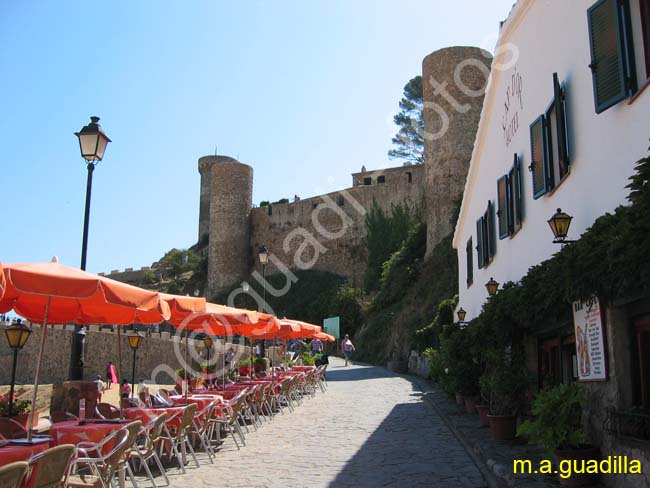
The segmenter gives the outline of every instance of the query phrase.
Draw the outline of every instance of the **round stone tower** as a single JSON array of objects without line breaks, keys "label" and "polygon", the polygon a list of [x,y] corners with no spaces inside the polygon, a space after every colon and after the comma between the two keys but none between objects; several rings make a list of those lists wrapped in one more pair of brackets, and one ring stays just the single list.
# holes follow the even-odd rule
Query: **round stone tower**
[{"label": "round stone tower", "polygon": [[450,222],[454,212],[462,197],[479,121],[492,57],[488,52],[476,47],[449,47],[434,52],[424,58],[422,65],[424,137],[425,179],[427,234],[427,258],[441,240],[453,231],[454,222]]},{"label": "round stone tower", "polygon": [[246,277],[249,271],[250,225],[249,219],[252,206],[253,168],[227,156],[206,156],[199,159],[199,171],[201,175],[201,190],[199,236],[209,235],[207,294],[209,299]]}]

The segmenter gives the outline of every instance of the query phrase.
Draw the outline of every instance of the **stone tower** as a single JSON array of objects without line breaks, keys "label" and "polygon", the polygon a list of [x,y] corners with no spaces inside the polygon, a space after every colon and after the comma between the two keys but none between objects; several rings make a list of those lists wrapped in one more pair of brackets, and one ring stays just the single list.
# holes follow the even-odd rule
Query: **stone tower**
[{"label": "stone tower", "polygon": [[253,168],[227,156],[206,156],[200,158],[198,164],[201,177],[199,240],[205,235],[209,237],[208,256],[207,298],[211,299],[215,294],[223,291],[247,276],[249,272],[250,227],[250,215],[252,204]]},{"label": "stone tower", "polygon": [[479,121],[492,58],[488,52],[476,47],[449,47],[434,52],[425,57],[422,64],[422,73],[424,108],[425,168],[427,211],[427,258],[441,240],[453,231],[452,215],[462,197]]}]

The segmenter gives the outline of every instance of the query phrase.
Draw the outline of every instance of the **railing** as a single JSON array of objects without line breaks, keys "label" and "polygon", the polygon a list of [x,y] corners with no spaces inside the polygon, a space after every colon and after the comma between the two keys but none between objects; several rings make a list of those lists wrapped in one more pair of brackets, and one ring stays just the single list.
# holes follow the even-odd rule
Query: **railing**
[{"label": "railing", "polygon": [[650,411],[646,410],[641,411],[636,409],[623,411],[612,409],[608,409],[604,425],[605,430],[609,433],[619,438],[631,439],[650,443]]}]

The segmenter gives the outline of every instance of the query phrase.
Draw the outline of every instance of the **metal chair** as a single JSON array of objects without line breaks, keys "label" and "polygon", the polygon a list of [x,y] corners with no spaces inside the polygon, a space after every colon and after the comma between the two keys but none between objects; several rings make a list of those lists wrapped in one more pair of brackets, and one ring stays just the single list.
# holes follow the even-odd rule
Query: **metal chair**
[{"label": "metal chair", "polygon": [[25,486],[32,488],[61,488],[65,486],[70,464],[74,458],[76,447],[71,444],[66,444],[53,447],[31,457],[28,462],[29,468],[29,472]]},{"label": "metal chair", "polygon": [[0,485],[4,488],[19,488],[23,486],[23,481],[27,473],[29,466],[27,462],[22,461],[18,461],[6,465],[0,468]]},{"label": "metal chair", "polygon": [[[174,455],[178,461],[182,472],[185,473],[185,455],[188,448],[196,467],[201,467],[196,457],[195,452],[189,438],[189,433],[192,423],[194,415],[198,406],[196,403],[191,403],[181,411],[169,417],[167,424],[176,417],[181,416],[181,424],[171,432],[167,426],[163,429],[163,435],[159,438],[162,443],[161,448],[167,441],[171,446],[171,450],[169,454],[169,458]],[[180,447],[184,456],[180,455],[178,449]]]},{"label": "metal chair", "polygon": [[171,484],[170,483],[164,468],[156,451],[159,445],[165,426],[165,422],[168,414],[164,411],[163,413],[141,428],[139,438],[142,442],[136,442],[129,455],[131,459],[138,459],[145,470],[154,488],[157,488],[156,482],[150,469],[147,463],[150,459],[154,459],[157,466],[164,478],[167,485]]}]

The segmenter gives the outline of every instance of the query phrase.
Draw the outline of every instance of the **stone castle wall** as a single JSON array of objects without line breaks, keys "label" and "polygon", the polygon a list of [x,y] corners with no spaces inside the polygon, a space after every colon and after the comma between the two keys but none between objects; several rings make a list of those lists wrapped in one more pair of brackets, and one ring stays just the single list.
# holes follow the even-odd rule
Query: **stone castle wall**
[{"label": "stone castle wall", "polygon": [[[424,165],[415,165],[353,174],[355,187],[348,189],[294,202],[254,208],[251,213],[250,268],[262,272],[257,257],[257,249],[265,244],[274,256],[267,267],[267,273],[280,272],[283,265],[290,269],[311,269],[327,271],[347,277],[354,286],[362,286],[367,258],[363,241],[366,235],[365,214],[372,206],[375,200],[384,211],[390,211],[392,205],[405,203],[412,207],[422,204],[424,197]],[[367,178],[371,178],[371,184],[360,184]]]},{"label": "stone castle wall", "polygon": [[424,107],[423,113],[425,136],[425,157],[427,200],[427,257],[431,254],[436,244],[453,231],[452,216],[462,197],[483,102],[483,98],[492,58],[490,54],[476,47],[449,47],[434,52],[424,58],[422,65]]}]

